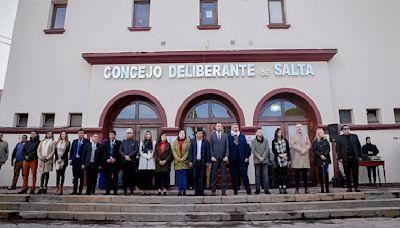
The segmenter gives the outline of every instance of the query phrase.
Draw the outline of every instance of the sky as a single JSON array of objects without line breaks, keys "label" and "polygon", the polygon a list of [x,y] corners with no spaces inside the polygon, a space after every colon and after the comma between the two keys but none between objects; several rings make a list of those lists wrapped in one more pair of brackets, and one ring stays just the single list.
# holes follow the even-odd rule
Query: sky
[{"label": "sky", "polygon": [[4,81],[6,73],[9,53],[10,49],[10,45],[9,45],[12,41],[12,35],[15,17],[17,8],[18,0],[0,0],[0,91],[4,86]]}]

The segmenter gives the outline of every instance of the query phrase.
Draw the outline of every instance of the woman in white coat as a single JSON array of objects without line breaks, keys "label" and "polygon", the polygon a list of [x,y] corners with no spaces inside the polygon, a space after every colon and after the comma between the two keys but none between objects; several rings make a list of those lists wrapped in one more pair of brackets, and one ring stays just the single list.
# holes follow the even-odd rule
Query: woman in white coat
[{"label": "woman in white coat", "polygon": [[53,133],[51,132],[47,132],[46,135],[45,139],[39,144],[37,152],[38,158],[38,170],[41,174],[40,189],[37,194],[45,194],[47,193],[47,189],[49,178],[49,174],[53,169],[53,162],[55,150],[55,146],[56,144],[54,140]]},{"label": "woman in white coat", "polygon": [[153,179],[155,168],[154,150],[156,142],[152,140],[152,135],[150,131],[147,131],[144,136],[144,140],[140,142],[139,151],[140,155],[139,162],[139,167],[138,167],[142,181],[141,180],[142,184],[143,195],[149,195],[152,188]]}]

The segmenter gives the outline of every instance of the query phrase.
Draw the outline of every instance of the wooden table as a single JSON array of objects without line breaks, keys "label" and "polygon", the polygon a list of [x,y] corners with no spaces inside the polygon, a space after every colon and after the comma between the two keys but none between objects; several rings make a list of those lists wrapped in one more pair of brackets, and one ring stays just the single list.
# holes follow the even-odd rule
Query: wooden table
[{"label": "wooden table", "polygon": [[384,180],[385,186],[386,188],[386,178],[385,165],[385,161],[383,160],[361,160],[363,161],[359,161],[359,166],[363,166],[367,167],[369,166],[373,167],[377,167],[378,172],[379,186],[381,186],[381,180],[380,175],[379,166],[382,166],[383,168]]}]

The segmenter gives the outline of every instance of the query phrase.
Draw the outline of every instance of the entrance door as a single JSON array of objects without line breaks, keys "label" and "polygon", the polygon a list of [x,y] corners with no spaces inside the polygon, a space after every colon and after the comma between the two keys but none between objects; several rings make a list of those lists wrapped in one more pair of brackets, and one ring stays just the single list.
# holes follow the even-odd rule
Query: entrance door
[{"label": "entrance door", "polygon": [[[230,133],[231,125],[237,122],[237,118],[229,108],[221,102],[216,100],[204,100],[192,106],[187,113],[183,124],[188,138],[194,139],[195,135],[196,129],[200,128],[203,129],[204,137],[209,141],[212,134],[215,130],[215,123],[220,122],[223,127],[223,131],[228,134]],[[208,167],[206,175],[206,186],[210,188],[210,175],[211,169]],[[220,172],[218,169],[217,178],[217,188],[220,188],[221,184]],[[228,168],[227,175],[227,184],[229,188],[231,186],[230,173]],[[191,184],[191,181],[188,182]]]},{"label": "entrance door", "polygon": [[[270,143],[269,144],[270,148],[272,147],[272,143],[271,143],[274,138],[275,129],[280,128],[284,136],[290,143],[290,136],[294,134],[296,130],[295,125],[300,122],[303,126],[303,132],[308,134],[311,142],[314,130],[311,123],[311,120],[304,110],[298,105],[293,101],[287,99],[281,98],[283,99],[274,99],[267,101],[262,110],[260,115],[258,119],[258,125],[263,129],[263,133]],[[313,153],[310,149],[311,173],[311,180],[315,185],[316,181],[313,165]],[[289,171],[289,184],[294,180],[293,176],[293,172]]]}]

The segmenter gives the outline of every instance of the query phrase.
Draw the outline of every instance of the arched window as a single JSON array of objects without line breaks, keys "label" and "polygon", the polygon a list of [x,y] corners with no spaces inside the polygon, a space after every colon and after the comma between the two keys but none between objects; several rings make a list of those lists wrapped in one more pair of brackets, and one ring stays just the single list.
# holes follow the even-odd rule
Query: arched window
[{"label": "arched window", "polygon": [[184,122],[185,128],[188,136],[193,137],[197,128],[202,128],[206,135],[206,138],[214,129],[214,124],[220,121],[223,125],[225,133],[230,131],[230,125],[236,122],[237,120],[231,109],[219,101],[210,99],[201,101],[192,106],[187,113]]},{"label": "arched window", "polygon": [[114,129],[117,133],[117,139],[125,139],[125,132],[127,128],[132,128],[134,131],[136,140],[141,140],[147,130],[151,131],[153,135],[153,140],[157,140],[159,130],[162,126],[162,124],[159,112],[155,105],[149,102],[140,100],[138,101],[134,101],[124,105],[117,110],[119,110],[115,115],[115,117],[111,124],[110,129]]}]

